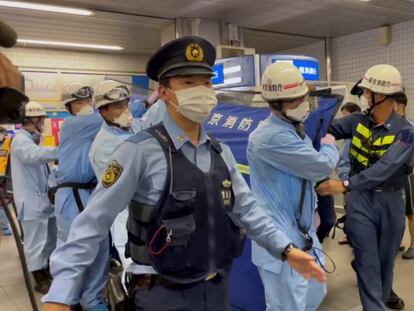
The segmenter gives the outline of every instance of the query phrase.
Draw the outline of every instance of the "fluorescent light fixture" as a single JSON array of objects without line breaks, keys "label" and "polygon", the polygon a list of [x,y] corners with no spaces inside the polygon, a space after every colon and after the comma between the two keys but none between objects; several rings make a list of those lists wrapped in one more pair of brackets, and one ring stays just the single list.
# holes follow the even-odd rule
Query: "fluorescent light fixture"
[{"label": "fluorescent light fixture", "polygon": [[224,82],[225,85],[230,84],[234,84],[242,82],[242,78],[240,77],[235,77],[237,78],[233,78],[225,79]]},{"label": "fluorescent light fixture", "polygon": [[89,10],[73,8],[60,6],[50,5],[39,4],[35,3],[15,1],[0,1],[0,6],[12,8],[32,10],[50,12],[68,14],[86,16],[90,16],[95,14]]},{"label": "fluorescent light fixture", "polygon": [[228,67],[229,68],[224,68],[223,71],[224,74],[228,74],[232,73],[239,72],[241,71],[241,67],[239,64],[238,66]]},{"label": "fluorescent light fixture", "polygon": [[93,49],[114,50],[123,50],[124,48],[120,46],[105,45],[89,44],[77,43],[63,42],[57,41],[39,40],[21,39],[17,39],[17,42],[21,44],[38,45],[50,46],[65,47],[82,48]]}]

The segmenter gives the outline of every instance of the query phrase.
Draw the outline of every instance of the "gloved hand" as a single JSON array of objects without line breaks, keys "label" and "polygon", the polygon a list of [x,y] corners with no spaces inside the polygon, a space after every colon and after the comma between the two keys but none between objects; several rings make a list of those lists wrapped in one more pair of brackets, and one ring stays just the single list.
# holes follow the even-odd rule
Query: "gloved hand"
[{"label": "gloved hand", "polygon": [[321,145],[330,144],[334,145],[336,142],[336,140],[334,136],[330,134],[326,134],[323,138],[322,137],[320,143]]}]

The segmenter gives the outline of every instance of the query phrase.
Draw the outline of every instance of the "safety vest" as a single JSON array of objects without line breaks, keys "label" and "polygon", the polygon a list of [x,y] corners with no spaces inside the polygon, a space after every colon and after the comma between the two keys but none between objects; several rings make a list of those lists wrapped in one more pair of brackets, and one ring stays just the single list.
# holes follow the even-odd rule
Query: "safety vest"
[{"label": "safety vest", "polygon": [[157,139],[163,149],[167,162],[167,176],[164,190],[156,206],[152,206],[138,202],[132,202],[129,207],[129,216],[127,224],[128,236],[128,245],[127,250],[133,261],[139,264],[150,265],[163,277],[177,283],[193,283],[204,279],[212,273],[226,270],[230,267],[232,260],[242,254],[245,238],[245,232],[233,223],[230,216],[234,206],[234,195],[229,171],[221,155],[221,147],[219,142],[211,136],[211,167],[209,172],[205,173],[186,158],[182,151],[176,149],[163,125],[159,124],[154,127],[140,133],[138,135],[151,135]]},{"label": "safety vest", "polygon": [[4,140],[1,147],[0,152],[0,178],[3,177],[5,177],[7,173],[8,164],[9,160],[10,150],[12,139],[12,137],[7,136]]},{"label": "safety vest", "polygon": [[357,127],[351,142],[351,146],[349,152],[351,160],[363,169],[368,167],[375,163],[379,159],[386,154],[387,150],[394,141],[396,136],[394,135],[388,135],[381,137],[379,137],[374,140],[372,130],[367,127],[362,123],[358,123]]}]

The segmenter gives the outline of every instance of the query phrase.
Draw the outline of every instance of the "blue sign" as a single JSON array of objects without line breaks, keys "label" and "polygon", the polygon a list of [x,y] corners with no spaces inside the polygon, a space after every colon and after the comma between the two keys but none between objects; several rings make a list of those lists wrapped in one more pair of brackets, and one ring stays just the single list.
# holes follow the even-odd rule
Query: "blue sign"
[{"label": "blue sign", "polygon": [[293,60],[293,64],[300,70],[305,80],[319,80],[319,62],[312,61],[308,60]]},{"label": "blue sign", "polygon": [[140,87],[144,89],[148,89],[149,88],[150,80],[148,76],[144,75],[134,75],[136,76],[132,76],[132,81],[133,85]]},{"label": "blue sign", "polygon": [[306,56],[284,55],[260,55],[260,63],[261,74],[262,76],[266,68],[266,67],[275,62],[280,61],[288,62],[294,65],[299,69],[306,80],[313,81],[320,79],[319,74],[319,63],[318,59],[311,57]]},{"label": "blue sign", "polygon": [[255,76],[254,55],[247,55],[245,56],[237,57],[218,60],[216,64],[213,68],[215,75],[213,79],[213,84],[218,87],[255,87]]},{"label": "blue sign", "polygon": [[221,64],[217,64],[213,66],[213,71],[214,77],[213,75],[212,81],[213,85],[220,84],[224,83],[224,73],[223,68],[224,70],[224,65],[222,62]]}]

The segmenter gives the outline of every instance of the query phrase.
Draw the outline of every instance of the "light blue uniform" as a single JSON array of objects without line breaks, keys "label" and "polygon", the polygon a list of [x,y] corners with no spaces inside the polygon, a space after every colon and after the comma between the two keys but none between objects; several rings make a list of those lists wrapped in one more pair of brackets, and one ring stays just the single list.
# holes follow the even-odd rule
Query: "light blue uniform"
[{"label": "light blue uniform", "polygon": [[43,269],[47,267],[49,258],[56,245],[56,223],[54,215],[54,209],[49,200],[47,193],[49,171],[47,167],[48,163],[57,159],[57,149],[38,146],[34,141],[33,136],[27,131],[23,129],[14,137],[11,146],[11,168],[14,198],[24,233],[24,248],[28,269],[31,272]]},{"label": "light blue uniform", "polygon": [[[91,115],[81,116],[70,116],[63,123],[60,134],[59,157],[59,171],[58,184],[68,182],[87,183],[95,180],[95,174],[91,165],[88,156],[92,143],[102,124],[103,120],[99,113],[95,113]],[[74,197],[72,188],[61,188],[57,190],[55,202],[56,210],[56,216],[58,227],[58,245],[64,243],[67,239],[72,223],[79,213],[78,207]],[[86,281],[77,289],[83,293],[80,302],[85,309],[89,309],[102,303],[102,291],[106,283],[107,272],[106,269],[89,269],[83,276]],[[94,263],[95,267],[107,267],[107,263],[109,259],[109,242],[107,236],[101,243],[99,249],[99,255]],[[83,205],[86,206],[92,191],[84,189],[78,189]],[[64,291],[66,287],[62,287],[60,290]]]},{"label": "light blue uniform", "polygon": [[[111,157],[120,144],[132,135],[142,130],[143,128],[143,122],[138,119],[134,119],[129,131],[123,130],[115,126],[111,126],[104,122],[93,143],[89,155],[89,159],[92,166],[98,179],[100,179]],[[128,238],[126,228],[126,224],[128,216],[128,210],[126,209],[119,213],[112,226],[111,231],[113,243],[117,249],[123,265],[125,267],[131,263],[131,260],[125,258],[125,245]]]},{"label": "light blue uniform", "polygon": [[158,124],[163,121],[164,118],[167,113],[167,109],[166,105],[162,99],[160,98],[152,105],[150,107],[143,116],[142,119],[144,122],[146,127],[150,127],[155,125]]},{"label": "light blue uniform", "polygon": [[[319,152],[313,148],[311,140],[307,137],[303,140],[299,137],[293,125],[272,114],[249,136],[248,149],[248,157],[251,173],[251,184],[252,190],[271,215],[275,226],[282,232],[284,247],[291,243],[303,249],[305,240],[298,227],[298,219],[304,228],[310,227],[310,234],[314,242],[314,248],[321,248],[316,232],[314,221],[316,203],[316,195],[314,191],[315,182],[322,180],[327,177],[337,164],[338,158],[338,151],[334,145],[322,145]],[[287,263],[270,255],[265,249],[253,241],[252,252],[253,263],[258,266],[260,275],[264,285],[267,305],[267,311],[306,311],[316,310],[326,293],[326,285],[315,281],[308,281],[291,268]],[[307,180],[303,212],[300,218],[300,198],[303,179]],[[323,253],[313,250],[313,255],[317,254],[323,263]]]},{"label": "light blue uniform", "polygon": [[[52,256],[51,265],[54,281],[48,294],[44,297],[43,301],[71,304],[77,302],[79,298],[79,285],[82,284],[84,271],[90,266],[97,255],[97,246],[107,235],[110,227],[119,212],[132,200],[155,206],[163,191],[167,172],[167,163],[161,147],[155,138],[151,138],[138,142],[132,141],[134,136],[120,145],[113,157],[123,168],[118,180],[111,186],[106,188],[99,184],[90,201],[85,211],[75,220],[67,243],[60,246]],[[250,236],[272,252],[276,257],[280,257],[281,253],[286,245],[286,239],[281,230],[276,228],[264,210],[258,205],[245,181],[236,166],[235,160],[230,150],[226,145],[222,145],[223,150],[222,156],[229,170],[234,187],[235,205],[231,217],[238,223],[243,225]],[[184,134],[182,130],[167,114],[164,119],[164,125],[176,148],[181,150],[187,158],[205,172],[209,171],[211,163],[210,149],[211,145],[210,139],[203,129],[200,134],[200,141],[198,146],[194,146]]]}]

